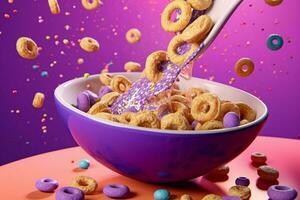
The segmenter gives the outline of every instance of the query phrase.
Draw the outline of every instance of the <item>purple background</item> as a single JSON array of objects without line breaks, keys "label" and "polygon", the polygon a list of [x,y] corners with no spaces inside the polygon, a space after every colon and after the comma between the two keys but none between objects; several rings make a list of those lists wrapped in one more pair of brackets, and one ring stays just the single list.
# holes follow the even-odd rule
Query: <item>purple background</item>
[{"label": "purple background", "polygon": [[[35,154],[76,145],[57,114],[54,104],[53,91],[57,85],[72,78],[81,76],[86,72],[91,74],[99,73],[106,63],[113,62],[110,71],[122,71],[125,61],[136,61],[143,64],[148,54],[155,50],[166,48],[172,34],[164,32],[160,25],[160,14],[168,0],[124,0],[104,1],[104,5],[95,11],[88,11],[83,9],[79,1],[69,0],[60,1],[61,15],[52,15],[49,10],[47,1],[35,0],[17,1],[12,5],[3,0],[0,3],[0,41],[1,99],[0,114],[1,112],[0,164],[2,164]],[[280,6],[274,7],[269,6],[262,0],[244,0],[213,44],[195,65],[194,70],[194,76],[212,79],[219,82],[230,84],[231,77],[236,80],[231,85],[245,90],[259,97],[266,102],[270,110],[270,117],[261,134],[282,137],[297,138],[299,133],[299,108],[300,86],[298,79],[300,58],[296,53],[299,49],[300,24],[298,10],[300,3],[296,1],[284,1]],[[34,60],[26,60],[19,57],[15,49],[16,40],[22,36],[31,37],[37,44],[43,48],[38,58]],[[248,78],[238,78],[233,70],[234,63],[241,57],[249,57],[253,59],[256,65],[255,72]],[[95,37],[100,43],[100,51],[93,53],[86,53],[80,49],[77,40],[85,36]],[[266,46],[266,38],[273,33],[277,33],[283,36],[285,44],[279,51],[271,51]],[[142,38],[140,42],[132,45],[125,40],[125,34],[128,29],[134,27],[142,31]],[[31,105],[33,96],[38,90],[46,94],[45,108],[38,110],[34,109]],[[74,42],[75,46],[62,44],[63,38]],[[80,66],[76,60],[81,57],[86,61]],[[40,75],[41,71],[48,71],[49,75],[45,78]],[[55,45],[54,35],[58,34],[59,45]],[[41,126],[47,126],[47,133],[43,133]],[[31,68],[35,64],[41,66],[37,69]],[[4,17],[5,13],[11,15],[8,19]],[[43,114],[48,115],[42,123]],[[69,25],[70,29],[66,30],[64,25]],[[46,35],[51,36],[50,40],[45,39]],[[65,16],[65,12],[70,12],[69,16]],[[39,23],[39,15],[43,22]],[[79,31],[82,26],[84,31]],[[50,67],[55,60],[55,65]]]}]

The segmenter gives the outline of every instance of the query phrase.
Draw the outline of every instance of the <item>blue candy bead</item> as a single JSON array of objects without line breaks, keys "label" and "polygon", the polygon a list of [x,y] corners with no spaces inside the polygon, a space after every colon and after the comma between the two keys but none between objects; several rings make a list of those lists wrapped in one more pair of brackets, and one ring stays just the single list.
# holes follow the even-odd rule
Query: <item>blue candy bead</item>
[{"label": "blue candy bead", "polygon": [[169,200],[170,198],[170,192],[168,190],[164,189],[159,189],[155,191],[154,194],[154,199],[157,200]]},{"label": "blue candy bead", "polygon": [[41,74],[42,77],[47,77],[48,76],[48,72],[46,71],[42,71]]},{"label": "blue candy bead", "polygon": [[82,170],[83,169],[88,169],[90,165],[90,161],[85,159],[81,160],[80,159],[79,166]]},{"label": "blue candy bead", "polygon": [[274,185],[268,188],[267,193],[270,199],[273,200],[295,200],[297,196],[297,191],[294,189],[290,187],[282,185]]},{"label": "blue candy bead", "polygon": [[[284,42],[282,37],[280,35],[276,34],[271,34],[268,38],[267,40],[267,44],[268,48],[272,50],[276,50],[280,49],[283,45]],[[277,43],[274,43],[274,41],[277,41]]]},{"label": "blue candy bead", "polygon": [[250,180],[246,177],[239,177],[235,180],[235,184],[238,185],[245,186],[249,186],[250,182]]}]

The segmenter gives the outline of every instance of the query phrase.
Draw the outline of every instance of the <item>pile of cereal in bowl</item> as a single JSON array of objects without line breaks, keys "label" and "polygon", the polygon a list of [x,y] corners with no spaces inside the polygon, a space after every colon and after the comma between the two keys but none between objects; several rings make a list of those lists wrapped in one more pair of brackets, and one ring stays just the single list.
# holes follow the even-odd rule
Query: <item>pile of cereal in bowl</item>
[{"label": "pile of cereal in bowl", "polygon": [[99,77],[103,85],[100,89],[98,94],[93,93],[92,91],[86,90],[78,94],[77,99],[77,108],[95,117],[113,121],[119,123],[142,127],[175,130],[209,130],[235,127],[249,123],[256,119],[256,111],[249,106],[243,103],[237,103],[221,99],[216,95],[206,90],[199,87],[193,87],[186,90],[181,90],[175,82],[168,90],[158,94],[157,96],[153,96],[149,101],[157,109],[151,110],[144,110],[138,111],[133,107],[128,108],[121,114],[115,114],[111,112],[111,107],[118,98],[129,90],[132,84],[125,76],[119,75],[111,75],[107,73],[102,73]]}]

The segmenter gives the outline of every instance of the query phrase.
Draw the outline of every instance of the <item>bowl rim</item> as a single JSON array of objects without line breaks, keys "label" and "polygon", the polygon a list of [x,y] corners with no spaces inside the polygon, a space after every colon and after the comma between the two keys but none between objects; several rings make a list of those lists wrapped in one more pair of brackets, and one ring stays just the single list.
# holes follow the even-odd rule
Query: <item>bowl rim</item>
[{"label": "bowl rim", "polygon": [[[154,132],[162,134],[188,135],[212,135],[224,133],[234,132],[249,128],[259,124],[265,120],[268,116],[268,109],[265,103],[261,100],[255,96],[243,90],[225,84],[196,77],[192,77],[208,83],[211,84],[230,88],[235,90],[239,90],[240,92],[245,93],[250,96],[256,100],[263,106],[265,111],[260,117],[253,121],[249,123],[236,127],[219,129],[211,130],[183,130],[179,131],[173,130],[167,130],[151,128],[148,128],[133,126],[112,121],[95,117],[78,109],[67,102],[58,94],[65,86],[78,82],[86,81],[88,78],[82,77],[76,78],[65,82],[56,87],[54,91],[54,96],[57,101],[69,110],[96,122],[99,122],[111,126],[118,128],[132,129],[137,130],[149,132]],[[127,72],[115,72],[110,74],[122,75],[126,76]],[[88,79],[92,79],[99,76],[99,74],[89,75]],[[132,74],[140,74],[140,72],[129,72]]]}]

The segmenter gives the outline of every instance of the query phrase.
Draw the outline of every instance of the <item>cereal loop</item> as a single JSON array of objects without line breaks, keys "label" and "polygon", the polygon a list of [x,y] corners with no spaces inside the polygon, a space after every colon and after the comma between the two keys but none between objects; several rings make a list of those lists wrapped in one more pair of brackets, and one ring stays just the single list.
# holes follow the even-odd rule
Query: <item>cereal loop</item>
[{"label": "cereal loop", "polygon": [[101,112],[107,112],[108,110],[108,106],[104,103],[100,101],[96,103],[89,109],[88,113],[92,115],[94,115]]},{"label": "cereal loop", "polygon": [[182,55],[177,52],[178,48],[185,44],[186,44],[186,42],[182,37],[181,35],[176,35],[178,36],[174,36],[172,40],[170,42],[168,46],[167,52],[168,56],[172,62],[178,65],[180,65],[184,63],[196,50],[199,46],[199,44],[195,43],[190,43],[190,47],[188,51],[184,52]]},{"label": "cereal loop", "polygon": [[117,115],[117,119],[118,119],[120,123],[127,124],[129,124],[132,118],[135,114],[135,113],[130,112],[126,112],[124,113],[120,114],[122,115]]},{"label": "cereal loop", "polygon": [[181,95],[174,95],[169,98],[171,99],[169,100],[178,102],[182,103],[188,107],[190,106],[191,102],[183,96]]},{"label": "cereal loop", "polygon": [[153,82],[157,82],[162,79],[163,75],[159,67],[162,62],[167,61],[167,53],[164,51],[157,51],[152,53],[147,57],[147,58],[145,66],[145,74],[148,79]]},{"label": "cereal loop", "polygon": [[249,106],[243,103],[238,103],[237,106],[239,107],[240,111],[240,115],[241,121],[246,120],[249,122],[251,122],[255,120],[256,118],[256,114],[255,110],[254,110]]},{"label": "cereal loop", "polygon": [[102,103],[106,105],[107,106],[111,106],[114,102],[119,96],[120,94],[117,92],[111,92],[109,93],[108,93],[103,96],[102,97],[100,101]]},{"label": "cereal loop", "polygon": [[207,92],[207,91],[201,88],[190,88],[186,91],[185,91],[184,95],[189,99],[192,100],[196,97],[206,92]]},{"label": "cereal loop", "polygon": [[[235,65],[235,71],[237,74],[238,75],[242,77],[246,77],[253,73],[254,69],[254,65],[253,61],[249,58],[241,58],[240,61],[239,59]],[[242,68],[245,67],[246,67],[246,69]]]},{"label": "cereal loop", "polygon": [[141,67],[141,65],[139,63],[135,62],[127,62],[126,64],[125,62],[124,69],[125,71],[130,72],[135,72],[140,71]]},{"label": "cereal loop", "polygon": [[217,120],[222,121],[226,113],[230,112],[234,112],[235,113],[239,116],[240,116],[240,110],[238,106],[231,102],[225,102],[221,103],[221,109],[219,114],[217,118]]},{"label": "cereal loop", "polygon": [[99,0],[81,0],[82,6],[87,10],[93,10],[98,8],[100,4]]},{"label": "cereal loop", "polygon": [[283,0],[265,0],[265,1],[268,5],[275,6],[276,6],[282,3]]},{"label": "cereal loop", "polygon": [[231,196],[237,196],[241,198],[243,200],[248,200],[251,196],[251,191],[248,187],[244,186],[237,185],[239,186],[234,186],[229,189],[229,193],[227,193]]},{"label": "cereal loop", "polygon": [[184,41],[189,42],[194,42],[201,43],[207,35],[213,26],[213,22],[211,18],[207,15],[203,15],[199,17],[184,30],[181,35]]},{"label": "cereal loop", "polygon": [[164,116],[161,120],[161,129],[178,130],[191,130],[191,127],[187,119],[182,115],[178,113],[171,113],[169,114]]},{"label": "cereal loop", "polygon": [[220,121],[214,120],[210,121],[205,122],[202,126],[196,126],[195,130],[209,130],[220,129],[224,128],[223,125],[224,124]]},{"label": "cereal loop", "polygon": [[94,116],[102,119],[104,119],[109,120],[115,122],[119,122],[118,118],[114,115],[110,113],[104,112],[100,112],[98,113]]},{"label": "cereal loop", "polygon": [[196,97],[192,102],[191,113],[193,117],[193,118],[202,123],[203,122],[204,122],[216,119],[219,114],[221,106],[220,99],[216,96],[212,94],[208,93],[205,93],[201,95]]},{"label": "cereal loop", "polygon": [[131,125],[142,127],[153,128],[160,128],[160,122],[157,117],[153,112],[149,111],[143,111],[131,116],[131,121],[128,123]]},{"label": "cereal loop", "polygon": [[111,82],[112,78],[112,76],[107,73],[101,73],[99,77],[100,80],[104,85],[109,86]]},{"label": "cereal loop", "polygon": [[45,95],[42,93],[39,92],[35,93],[32,104],[34,108],[42,108],[44,104]]},{"label": "cereal loop", "polygon": [[240,121],[240,125],[244,125],[249,123],[250,122],[246,119],[244,119]]},{"label": "cereal loop", "polygon": [[57,0],[48,0],[48,4],[51,12],[53,14],[59,14],[60,12],[60,8]]},{"label": "cereal loop", "polygon": [[126,34],[126,36],[125,36],[127,41],[132,44],[137,43],[139,40],[140,42],[141,37],[141,33],[138,29],[134,28],[130,29],[129,29]]},{"label": "cereal loop", "polygon": [[84,50],[88,52],[94,52],[98,51],[99,47],[99,45],[98,41],[90,37],[85,37],[81,39],[80,42],[80,47]]},{"label": "cereal loop", "polygon": [[86,194],[91,194],[96,190],[98,185],[96,181],[92,178],[87,176],[78,176],[71,182],[70,186],[77,188],[83,191],[85,195]]},{"label": "cereal loop", "polygon": [[121,75],[117,75],[113,77],[110,84],[112,90],[119,93],[123,93],[127,91],[131,86],[131,81],[126,78],[126,77]]},{"label": "cereal loop", "polygon": [[24,58],[27,59],[35,59],[38,55],[38,47],[36,43],[30,38],[26,37],[21,37],[17,40],[16,45],[16,49],[19,55]]},{"label": "cereal loop", "polygon": [[205,10],[209,8],[212,4],[212,0],[187,0],[188,3],[196,10]]},{"label": "cereal loop", "polygon": [[[172,32],[178,32],[184,29],[188,24],[192,16],[192,11],[191,7],[188,3],[183,0],[177,0],[169,3],[165,8],[161,16],[161,23],[162,27],[165,31]],[[173,12],[177,11],[175,10],[180,10],[181,13],[179,19],[176,21],[172,21],[171,17]]]}]

